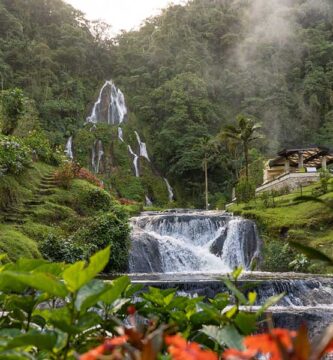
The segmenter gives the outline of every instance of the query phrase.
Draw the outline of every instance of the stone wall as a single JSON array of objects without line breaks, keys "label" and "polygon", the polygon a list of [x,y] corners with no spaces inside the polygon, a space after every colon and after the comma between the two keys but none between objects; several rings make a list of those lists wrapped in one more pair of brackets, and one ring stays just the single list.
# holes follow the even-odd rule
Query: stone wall
[{"label": "stone wall", "polygon": [[310,184],[319,180],[320,174],[318,173],[286,173],[273,180],[266,183],[256,189],[256,194],[268,191],[273,191],[271,190],[278,191],[283,189],[287,189],[290,191],[297,189],[301,186],[305,186]]}]

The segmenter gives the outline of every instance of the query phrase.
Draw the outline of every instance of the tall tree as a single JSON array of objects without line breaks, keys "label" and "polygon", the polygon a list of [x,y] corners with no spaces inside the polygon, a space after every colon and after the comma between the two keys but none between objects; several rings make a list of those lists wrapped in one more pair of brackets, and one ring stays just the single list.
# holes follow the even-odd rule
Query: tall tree
[{"label": "tall tree", "polygon": [[236,117],[237,122],[237,126],[231,125],[225,126],[221,133],[218,135],[222,138],[226,138],[233,139],[240,143],[242,146],[245,164],[245,169],[246,179],[248,182],[249,174],[249,147],[252,142],[262,137],[259,131],[262,126],[253,119],[242,114],[241,114]]},{"label": "tall tree", "polygon": [[5,135],[12,135],[18,124],[19,117],[22,113],[24,109],[24,98],[23,93],[21,89],[16,88],[11,90],[5,91],[2,94],[2,106],[3,116],[2,133]]}]

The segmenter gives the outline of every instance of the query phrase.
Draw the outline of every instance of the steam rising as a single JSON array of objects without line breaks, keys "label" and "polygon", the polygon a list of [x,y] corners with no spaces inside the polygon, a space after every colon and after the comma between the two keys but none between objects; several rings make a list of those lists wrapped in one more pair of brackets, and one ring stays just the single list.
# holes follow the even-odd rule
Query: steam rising
[{"label": "steam rising", "polygon": [[[328,0],[251,0],[244,14],[245,27],[242,39],[234,51],[230,59],[230,66],[237,66],[243,82],[244,96],[249,100],[242,104],[242,110],[259,117],[266,126],[266,133],[268,133],[270,152],[276,152],[280,138],[285,138],[286,133],[290,132],[290,116],[288,106],[288,94],[291,90],[287,86],[286,75],[295,68],[300,67],[301,55],[304,50],[304,42],[300,37],[301,27],[300,22],[310,22],[333,16],[333,4]],[[258,111],[258,98],[265,99],[262,103],[260,113],[253,113],[252,105],[256,104],[255,110]],[[299,108],[306,106],[300,96]]]}]

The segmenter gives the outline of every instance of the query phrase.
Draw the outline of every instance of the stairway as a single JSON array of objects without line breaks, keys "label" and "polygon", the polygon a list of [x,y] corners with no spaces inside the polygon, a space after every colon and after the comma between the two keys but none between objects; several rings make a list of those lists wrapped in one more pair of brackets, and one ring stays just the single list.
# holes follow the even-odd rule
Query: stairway
[{"label": "stairway", "polygon": [[21,206],[16,206],[10,207],[0,212],[0,220],[5,223],[18,224],[24,224],[27,220],[27,216],[33,213],[35,208],[40,205],[45,203],[44,196],[50,195],[54,193],[54,189],[57,185],[55,180],[53,171],[44,175],[41,179],[40,183],[38,187],[34,192],[32,198],[28,199],[23,202]]}]

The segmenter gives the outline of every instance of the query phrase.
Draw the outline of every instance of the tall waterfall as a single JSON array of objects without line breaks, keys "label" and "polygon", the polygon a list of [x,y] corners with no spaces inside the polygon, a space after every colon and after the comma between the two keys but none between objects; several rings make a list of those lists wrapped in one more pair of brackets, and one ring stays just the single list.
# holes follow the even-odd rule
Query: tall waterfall
[{"label": "tall waterfall", "polygon": [[125,102],[124,96],[120,89],[117,88],[112,81],[106,81],[100,91],[98,98],[93,107],[91,115],[86,118],[87,122],[94,123],[104,122],[110,124],[120,124],[126,119],[127,113],[127,108]]},{"label": "tall waterfall", "polygon": [[135,134],[139,145],[140,155],[141,157],[145,157],[150,163],[150,161],[147,150],[146,145],[144,142],[142,142],[140,137],[137,131],[135,131]]},{"label": "tall waterfall", "polygon": [[73,151],[73,143],[72,139],[73,140],[72,136],[70,136],[67,141],[65,148],[65,151],[64,151],[66,155],[69,159],[73,159],[74,158]]},{"label": "tall waterfall", "polygon": [[139,172],[138,161],[139,157],[138,155],[134,153],[130,145],[128,145],[128,149],[130,153],[133,157],[133,163],[135,171],[135,176],[138,177],[140,176]]},{"label": "tall waterfall", "polygon": [[255,225],[252,221],[239,218],[234,218],[219,212],[206,212],[195,211],[191,212],[170,212],[151,214],[145,214],[131,219],[132,231],[131,236],[132,246],[129,263],[129,269],[131,273],[150,272],[159,272],[163,273],[174,272],[228,272],[238,265],[249,270],[252,260],[259,257],[261,242],[257,234]]}]

